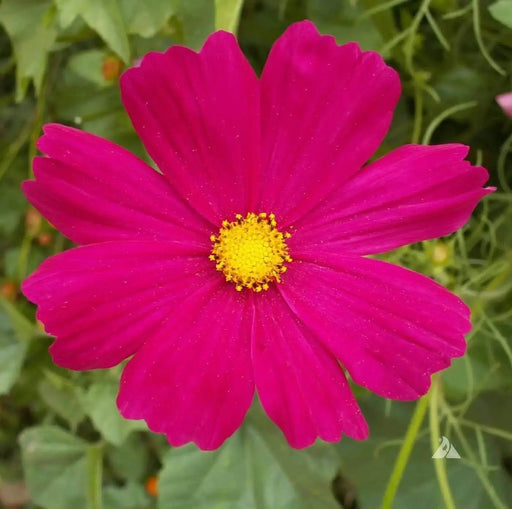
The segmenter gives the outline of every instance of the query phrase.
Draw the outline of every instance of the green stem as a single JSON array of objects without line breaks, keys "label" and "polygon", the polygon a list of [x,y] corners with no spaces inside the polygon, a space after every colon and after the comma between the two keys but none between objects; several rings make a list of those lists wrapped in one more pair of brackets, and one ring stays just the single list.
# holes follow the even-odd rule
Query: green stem
[{"label": "green stem", "polygon": [[501,147],[500,150],[497,162],[497,170],[498,178],[500,185],[501,189],[505,192],[510,192],[511,188],[509,184],[505,175],[505,168],[506,158],[512,146],[512,132],[507,138]]},{"label": "green stem", "polygon": [[476,458],[459,425],[458,421],[452,413],[450,408],[445,404],[443,407],[449,422],[457,435],[458,439],[462,445],[464,455],[474,466],[474,470],[487,494],[493,503],[494,507],[497,509],[506,509],[507,507],[499,497],[491,482],[488,479]]},{"label": "green stem", "polygon": [[447,118],[448,118],[455,113],[477,106],[478,103],[475,101],[468,101],[470,102],[465,102],[446,109],[440,114],[432,120],[425,131],[422,141],[422,144],[427,145],[430,143],[433,134],[438,126]]},{"label": "green stem", "polygon": [[[503,271],[499,273],[492,279],[484,290],[480,292],[480,296],[485,292],[493,291],[500,287],[510,276],[512,273],[512,260],[509,260],[509,263],[505,266]],[[477,318],[482,314],[485,306],[485,299],[480,298],[472,304],[471,309],[471,318],[473,323],[475,323]]]},{"label": "green stem", "polygon": [[0,179],[5,175],[11,166],[12,163],[18,155],[21,149],[24,145],[31,134],[33,126],[34,118],[32,114],[26,123],[21,130],[18,135],[15,139],[9,146],[0,164]]},{"label": "green stem", "polygon": [[32,236],[27,232],[25,232],[20,248],[18,259],[17,268],[17,273],[18,281],[22,281],[25,277],[27,273],[28,262],[32,243]]},{"label": "green stem", "polygon": [[424,419],[428,407],[429,393],[420,399],[417,403],[403,442],[395,463],[391,476],[385,491],[382,503],[382,509],[391,509],[397,490],[402,478],[419,431]]},{"label": "green stem", "polygon": [[479,4],[478,0],[472,0],[473,21],[473,25],[475,37],[478,45],[483,56],[492,68],[501,75],[506,76],[506,72],[491,56],[488,51],[483,42],[480,25]]},{"label": "green stem", "polygon": [[411,143],[418,144],[421,136],[421,132],[423,120],[423,93],[415,79],[414,82],[414,99],[415,111],[413,127],[413,131],[411,139]]},{"label": "green stem", "polygon": [[472,422],[468,420],[459,418],[458,421],[461,425],[469,427],[476,430],[480,430],[488,434],[494,435],[507,440],[512,441],[512,433],[506,431],[501,429]]},{"label": "green stem", "polygon": [[413,62],[414,49],[414,39],[419,27],[421,22],[427,11],[429,7],[431,0],[423,0],[408,29],[408,36],[407,40],[404,45],[405,58],[405,62],[406,68],[412,77],[415,74]]},{"label": "green stem", "polygon": [[387,41],[394,38],[396,36],[397,32],[391,9],[395,6],[405,3],[410,0],[391,0],[384,2],[381,0],[361,0],[364,11],[361,17],[363,19],[368,17],[372,17],[375,26],[382,36],[383,40]]},{"label": "green stem", "polygon": [[86,455],[87,473],[87,489],[88,509],[102,509],[102,480],[103,474],[102,470],[103,460],[103,447],[101,443],[94,445],[90,445],[87,449]]},{"label": "green stem", "polygon": [[[430,433],[432,450],[435,451],[439,445],[440,439],[440,431],[438,411],[438,403],[440,384],[441,380],[438,375],[434,375],[432,379],[432,387],[430,391],[429,414]],[[446,509],[455,509],[455,504],[449,485],[446,471],[446,467],[444,459],[437,460],[434,460],[434,466],[439,486]]]},{"label": "green stem", "polygon": [[36,148],[37,141],[41,133],[41,129],[43,124],[45,111],[46,111],[46,103],[49,79],[49,72],[47,71],[44,76],[40,92],[37,100],[32,128],[30,135],[30,141],[28,154],[29,158],[29,163],[28,174],[29,178],[33,178],[32,162],[37,153],[37,146]]}]

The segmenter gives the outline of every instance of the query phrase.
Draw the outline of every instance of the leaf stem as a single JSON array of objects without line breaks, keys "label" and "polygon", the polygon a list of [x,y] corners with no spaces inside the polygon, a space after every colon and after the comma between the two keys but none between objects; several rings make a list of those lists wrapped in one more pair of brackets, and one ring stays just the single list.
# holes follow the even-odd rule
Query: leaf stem
[{"label": "leaf stem", "polygon": [[422,141],[422,144],[428,145],[430,143],[432,136],[436,129],[445,119],[450,117],[452,114],[477,106],[478,103],[475,101],[468,101],[470,102],[465,102],[446,109],[432,120],[425,131]]},{"label": "leaf stem", "polygon": [[504,76],[506,75],[506,71],[493,59],[485,46],[483,42],[480,25],[479,4],[479,0],[472,0],[473,22],[473,26],[475,38],[482,54],[485,59],[488,63],[495,71]]},{"label": "leaf stem", "polygon": [[499,497],[496,491],[486,475],[485,475],[484,470],[478,461],[460,427],[458,420],[453,414],[448,405],[444,404],[443,407],[450,425],[452,426],[462,446],[466,458],[469,458],[469,462],[474,465],[473,468],[487,494],[493,503],[494,507],[497,509],[506,509],[507,507]]},{"label": "leaf stem", "polygon": [[428,405],[430,392],[417,401],[417,403],[403,442],[395,463],[391,476],[385,491],[382,503],[382,509],[391,509],[397,490],[402,478],[419,431],[424,419]]},{"label": "leaf stem", "polygon": [[[435,451],[439,445],[440,439],[440,431],[438,411],[439,396],[439,392],[441,380],[438,374],[437,374],[432,377],[432,386],[430,391],[429,412],[430,435],[432,450]],[[446,470],[446,465],[444,459],[437,460],[434,460],[434,466],[439,486],[446,509],[455,509],[455,504],[449,485]]]},{"label": "leaf stem", "polygon": [[413,131],[411,139],[411,143],[415,144],[419,143],[421,135],[422,126],[423,118],[423,97],[422,92],[415,78],[414,83],[414,108],[415,110],[413,126]]},{"label": "leaf stem", "polygon": [[86,453],[87,473],[87,491],[88,507],[91,509],[102,509],[102,479],[103,447],[101,443],[98,444],[90,445],[87,449]]}]

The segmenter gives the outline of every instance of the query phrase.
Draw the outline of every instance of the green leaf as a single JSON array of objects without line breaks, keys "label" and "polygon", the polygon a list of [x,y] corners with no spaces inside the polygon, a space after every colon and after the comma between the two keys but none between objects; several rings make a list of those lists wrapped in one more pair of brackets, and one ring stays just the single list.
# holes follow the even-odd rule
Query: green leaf
[{"label": "green leaf", "polygon": [[68,65],[69,70],[85,80],[96,84],[101,87],[110,86],[111,82],[107,81],[103,76],[102,71],[102,67],[104,60],[107,55],[106,52],[96,49],[75,53],[69,60]]},{"label": "green leaf", "polygon": [[512,29],[512,0],[499,0],[488,7],[492,17],[506,26]]},{"label": "green leaf", "polygon": [[91,419],[95,427],[107,441],[115,445],[121,445],[132,431],[137,430],[143,430],[147,429],[143,421],[126,420],[120,414],[116,405],[116,400],[118,388],[118,382],[106,380],[94,383],[83,397],[83,405],[87,413]]},{"label": "green leaf", "polygon": [[83,19],[88,26],[96,32],[115,53],[127,64],[130,60],[130,50],[122,13],[119,4],[117,0],[55,0],[59,13],[59,18],[61,23],[64,27],[68,26],[79,16]]},{"label": "green leaf", "polygon": [[55,90],[56,102],[56,115],[71,125],[74,121],[82,129],[107,138],[144,158],[145,154],[140,141],[133,129],[128,116],[123,108],[120,98],[118,86],[101,87],[79,77],[66,66],[63,81],[57,85]]},{"label": "green leaf", "polygon": [[87,507],[87,466],[86,459],[87,443],[55,426],[40,426],[27,429],[21,433],[19,440],[21,448],[23,467],[27,484],[34,502],[46,509],[68,509],[72,507]]},{"label": "green leaf", "polygon": [[243,0],[215,0],[215,30],[225,30],[236,34],[243,5]]},{"label": "green leaf", "polygon": [[140,439],[140,435],[136,434],[132,434],[118,447],[110,446],[107,447],[107,455],[108,463],[115,473],[117,477],[130,481],[143,481],[147,475],[151,459],[149,450],[146,443]]},{"label": "green leaf", "polygon": [[4,313],[0,312],[0,394],[7,394],[18,378],[27,350],[27,344],[18,340],[11,326],[6,321]]},{"label": "green leaf", "polygon": [[30,321],[11,303],[4,299],[0,299],[1,306],[5,312],[8,316],[15,331],[19,339],[27,343],[37,332],[34,324]]},{"label": "green leaf", "polygon": [[120,6],[128,33],[135,34],[145,37],[151,37],[167,25],[169,19],[174,12],[173,2],[168,0],[120,0]]},{"label": "green leaf", "polygon": [[41,397],[48,406],[58,415],[63,418],[68,422],[72,429],[75,429],[85,416],[84,411],[75,385],[69,380],[47,369],[44,373],[44,378],[38,383],[38,391]]},{"label": "green leaf", "polygon": [[4,299],[0,299],[0,308],[0,394],[7,394],[16,381],[18,377],[25,358],[28,347],[28,339],[32,336],[33,328],[29,321],[17,311],[15,307]]},{"label": "green leaf", "polygon": [[[4,253],[4,257],[5,275],[10,278],[18,281],[20,277],[20,261],[21,251],[20,247],[10,247]],[[48,255],[48,253],[43,249],[36,245],[33,245],[30,250],[25,273],[28,274],[33,272]]]},{"label": "green leaf", "polygon": [[198,0],[191,2],[188,0],[174,0],[175,12],[183,27],[184,43],[189,47],[196,50],[200,48],[208,35],[212,33],[215,29],[215,3],[211,0]]},{"label": "green leaf", "polygon": [[377,50],[382,44],[382,38],[371,18],[362,18],[362,8],[354,2],[340,2],[337,0],[308,0],[308,18],[315,23],[321,33],[333,35],[339,44],[351,41],[357,41],[363,50]]},{"label": "green leaf", "polygon": [[326,509],[339,507],[332,494],[330,484],[335,475],[337,459],[329,445],[321,443],[302,451],[290,448],[275,425],[258,410],[253,410],[241,429],[218,450],[211,452],[202,452],[193,444],[170,450],[163,462],[164,466],[159,479],[159,509],[166,509],[227,507],[249,509],[253,508],[274,507],[306,508],[321,507]]},{"label": "green leaf", "polygon": [[16,60],[16,90],[15,97],[16,101],[21,101],[25,96],[29,83],[33,81],[37,95],[40,92],[47,64],[48,55],[55,41],[57,34],[54,24],[51,9],[53,4],[48,0],[4,0],[0,6],[0,22],[5,28],[11,40]]},{"label": "green leaf", "polygon": [[141,485],[134,483],[128,483],[127,485],[121,488],[110,486],[104,489],[104,509],[145,509],[152,507],[151,500]]}]

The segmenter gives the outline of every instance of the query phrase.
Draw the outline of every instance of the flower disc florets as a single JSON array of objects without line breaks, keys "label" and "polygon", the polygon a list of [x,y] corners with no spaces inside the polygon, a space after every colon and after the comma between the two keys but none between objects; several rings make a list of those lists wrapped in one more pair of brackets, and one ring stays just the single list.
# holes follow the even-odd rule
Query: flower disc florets
[{"label": "flower disc florets", "polygon": [[283,233],[278,230],[274,214],[258,213],[248,213],[245,218],[240,214],[235,215],[236,220],[232,222],[224,220],[218,235],[212,235],[213,249],[209,258],[216,263],[216,269],[223,272],[227,281],[232,281],[236,286],[236,290],[240,291],[245,287],[257,292],[268,289],[272,281],[280,282],[282,273],[287,269],[284,262],[292,262],[285,239],[290,237],[290,233]]}]

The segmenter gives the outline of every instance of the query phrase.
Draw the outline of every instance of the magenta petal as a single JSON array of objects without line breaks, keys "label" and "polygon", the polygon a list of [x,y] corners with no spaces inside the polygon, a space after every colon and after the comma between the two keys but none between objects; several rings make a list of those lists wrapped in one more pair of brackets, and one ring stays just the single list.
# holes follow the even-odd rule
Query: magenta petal
[{"label": "magenta petal", "polygon": [[385,397],[404,400],[417,398],[429,390],[431,374],[449,366],[452,358],[463,355],[466,348],[464,336],[471,328],[468,308],[460,299],[429,278],[389,263],[360,257],[346,257],[328,250],[312,251],[293,254],[295,258],[279,288],[287,303],[304,323],[342,363],[355,382]]},{"label": "magenta petal", "polygon": [[502,109],[504,113],[510,117],[512,117],[512,92],[508,92],[508,93],[501,94],[497,96],[495,98],[497,102]]},{"label": "magenta petal", "polygon": [[180,200],[165,178],[139,159],[122,148],[106,140],[85,132],[61,125],[49,124],[44,127],[45,135],[38,140],[38,148],[49,157],[36,157],[33,164],[36,181],[25,181],[22,187],[28,199],[53,225],[78,244],[84,244],[123,239],[142,240],[175,240],[204,243],[212,227]]},{"label": "magenta petal", "polygon": [[362,52],[356,42],[338,46],[332,36],[320,36],[311,22],[305,21],[290,26],[272,48],[261,78],[262,126],[262,154],[265,177],[262,183],[259,209],[274,212],[284,226],[294,222],[325,197],[327,193],[347,180],[366,162],[380,144],[388,129],[400,92],[400,85],[397,73],[385,64],[382,58],[376,52]]},{"label": "magenta petal", "polygon": [[255,181],[258,176],[260,141],[259,85],[257,77],[242,53],[233,35],[220,31],[210,36],[199,54],[181,46],[174,46],[164,53],[151,53],[145,56],[140,66],[126,71],[121,78],[121,88],[124,104],[138,133],[150,155],[172,184],[190,204],[206,218],[216,224],[225,219],[232,219],[235,213],[244,214],[253,209]]},{"label": "magenta petal", "polygon": [[194,255],[196,250],[176,243],[131,241],[118,241],[75,248],[47,259],[34,274],[24,281],[22,289],[27,298],[38,305],[37,317],[44,325],[47,333],[57,337],[50,350],[55,363],[64,367],[78,370],[111,367],[131,355],[146,341],[157,334],[163,321],[173,314],[176,306],[184,297],[211,282],[219,280],[206,257]]},{"label": "magenta petal", "polygon": [[309,446],[319,437],[326,441],[333,442],[339,441],[343,433],[357,439],[367,438],[368,431],[366,423],[361,413],[340,366],[335,359],[298,321],[280,295],[274,288],[263,294],[257,295],[254,300],[255,316],[252,334],[252,352],[255,382],[262,406],[273,421],[280,427],[291,447],[301,448]]},{"label": "magenta petal", "polygon": [[346,254],[370,254],[382,252],[414,242],[438,237],[454,232],[466,223],[481,198],[494,189],[481,187],[489,179],[485,168],[473,166],[463,158],[467,155],[468,147],[455,144],[433,146],[405,145],[366,167],[299,222],[295,224],[296,232],[290,240],[290,246],[334,244],[330,248]]},{"label": "magenta petal", "polygon": [[250,322],[245,295],[236,292],[232,287],[221,280],[216,289],[206,287],[175,307],[171,316],[161,324],[160,333],[140,349],[126,367],[122,376],[118,405],[121,412],[126,418],[145,419],[151,430],[165,434],[172,445],[177,446],[193,441],[203,450],[216,449],[240,426],[253,398],[254,390],[250,353]]}]

